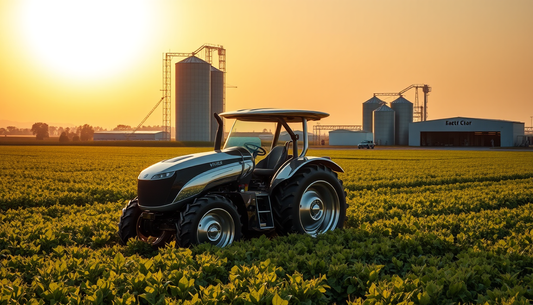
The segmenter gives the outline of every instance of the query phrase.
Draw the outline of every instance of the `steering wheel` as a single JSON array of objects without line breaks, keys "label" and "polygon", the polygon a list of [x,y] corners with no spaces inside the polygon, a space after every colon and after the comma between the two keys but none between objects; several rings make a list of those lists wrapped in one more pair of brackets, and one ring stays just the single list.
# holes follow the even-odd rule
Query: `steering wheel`
[{"label": "steering wheel", "polygon": [[244,147],[250,151],[255,159],[256,156],[262,156],[266,155],[266,150],[260,146],[250,143],[244,143]]}]

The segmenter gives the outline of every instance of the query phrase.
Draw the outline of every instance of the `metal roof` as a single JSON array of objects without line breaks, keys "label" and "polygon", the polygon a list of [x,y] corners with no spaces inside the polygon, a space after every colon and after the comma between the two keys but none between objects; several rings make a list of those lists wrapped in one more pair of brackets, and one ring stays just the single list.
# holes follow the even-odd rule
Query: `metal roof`
[{"label": "metal roof", "polygon": [[364,104],[381,104],[385,103],[384,101],[375,96],[372,97],[372,98],[363,103]]},{"label": "metal roof", "polygon": [[220,116],[221,116],[227,119],[236,119],[248,121],[276,122],[279,118],[283,118],[286,122],[301,122],[302,118],[304,118],[310,121],[317,121],[330,115],[324,112],[305,110],[286,109],[264,108],[259,108],[257,109],[245,109],[221,113]]},{"label": "metal roof", "polygon": [[367,134],[372,132],[370,132],[362,130],[352,130],[342,129],[338,129],[336,130],[329,131],[329,133],[367,133]]},{"label": "metal roof", "polygon": [[409,124],[417,124],[428,123],[438,121],[444,121],[449,120],[447,121],[456,120],[472,120],[489,121],[496,122],[511,123],[526,124],[523,122],[498,119],[475,118],[469,117],[463,117],[459,116],[460,117],[443,118],[430,120],[425,121],[413,122]]},{"label": "metal roof", "polygon": [[203,64],[209,64],[209,63],[195,56],[191,56],[177,63],[186,63]]},{"label": "metal roof", "polygon": [[408,100],[406,99],[402,96],[399,97],[392,102],[390,103],[393,104],[401,104],[399,103],[406,104],[413,104]]},{"label": "metal roof", "polygon": [[93,133],[96,134],[156,134],[164,132],[165,131],[154,131],[140,130],[134,132],[136,133],[133,133],[133,130],[116,130],[118,131],[113,130],[111,131],[98,131]]}]

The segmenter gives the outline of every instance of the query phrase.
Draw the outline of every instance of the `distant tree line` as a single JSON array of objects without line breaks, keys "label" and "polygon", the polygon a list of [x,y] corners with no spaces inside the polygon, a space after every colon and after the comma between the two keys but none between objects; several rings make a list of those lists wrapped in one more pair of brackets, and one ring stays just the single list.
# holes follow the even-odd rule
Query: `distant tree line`
[{"label": "distant tree line", "polygon": [[[88,141],[93,140],[94,132],[104,131],[108,130],[98,126],[94,127],[87,124],[73,127],[68,127],[64,128],[62,127],[50,126],[46,123],[42,122],[37,122],[32,125],[32,128],[18,128],[14,126],[8,126],[5,128],[0,128],[0,135],[6,136],[9,135],[35,135],[37,140],[43,140],[50,137],[55,137],[59,136],[59,142],[80,141]],[[135,129],[129,125],[118,124],[112,131],[130,130],[132,131]],[[162,130],[162,126],[141,126],[138,130],[152,131],[157,130]]]},{"label": "distant tree line", "polygon": [[18,128],[14,126],[8,126],[5,128],[0,128],[0,135],[31,135],[32,133],[31,129],[29,128]]},{"label": "distant tree line", "polygon": [[87,124],[84,124],[84,125],[76,127],[71,129],[69,128],[65,128],[61,133],[59,137],[59,142],[67,142],[71,141],[75,142],[80,141],[86,141],[93,140],[93,136],[95,131],[95,128]]}]

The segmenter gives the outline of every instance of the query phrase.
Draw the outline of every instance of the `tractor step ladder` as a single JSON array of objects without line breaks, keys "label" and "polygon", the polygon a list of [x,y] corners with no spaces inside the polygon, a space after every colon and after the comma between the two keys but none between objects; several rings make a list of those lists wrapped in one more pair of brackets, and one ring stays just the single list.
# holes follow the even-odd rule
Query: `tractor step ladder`
[{"label": "tractor step ladder", "polygon": [[271,204],[270,200],[270,196],[267,194],[256,194],[256,207],[257,215],[261,230],[262,229],[270,229],[274,228],[274,224]]}]

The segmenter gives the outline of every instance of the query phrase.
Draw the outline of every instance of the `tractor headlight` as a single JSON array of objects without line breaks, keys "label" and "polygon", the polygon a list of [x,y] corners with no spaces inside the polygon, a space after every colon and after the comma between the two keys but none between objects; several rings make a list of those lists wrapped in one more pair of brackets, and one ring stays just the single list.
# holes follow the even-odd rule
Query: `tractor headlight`
[{"label": "tractor headlight", "polygon": [[169,178],[174,175],[175,171],[171,171],[173,172],[167,172],[156,174],[151,177],[151,180],[159,180]]}]

